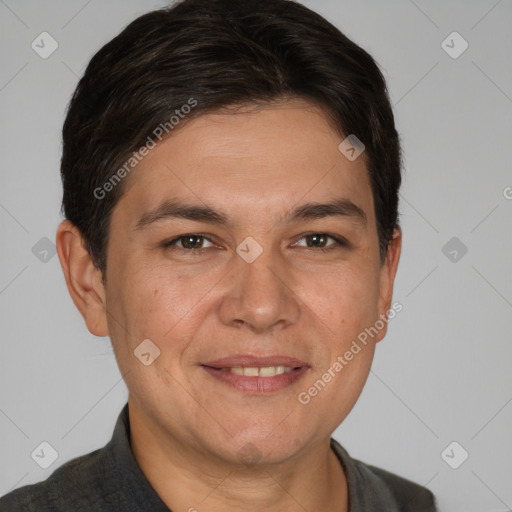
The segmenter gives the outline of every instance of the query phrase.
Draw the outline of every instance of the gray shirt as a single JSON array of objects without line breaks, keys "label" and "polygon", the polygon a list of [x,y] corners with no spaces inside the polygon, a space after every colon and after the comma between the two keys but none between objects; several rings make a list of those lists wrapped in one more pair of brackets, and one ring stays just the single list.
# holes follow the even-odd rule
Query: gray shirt
[{"label": "gray shirt", "polygon": [[[118,418],[111,441],[102,448],[71,460],[56,469],[48,479],[40,483],[24,486],[9,493],[0,499],[0,512],[103,512],[107,511],[138,512],[170,512],[143,474],[131,450],[128,408],[126,403]],[[436,512],[433,495],[429,490],[401,477],[351,458],[345,449],[332,438],[331,446],[344,468],[348,483],[349,499],[349,512]]]}]

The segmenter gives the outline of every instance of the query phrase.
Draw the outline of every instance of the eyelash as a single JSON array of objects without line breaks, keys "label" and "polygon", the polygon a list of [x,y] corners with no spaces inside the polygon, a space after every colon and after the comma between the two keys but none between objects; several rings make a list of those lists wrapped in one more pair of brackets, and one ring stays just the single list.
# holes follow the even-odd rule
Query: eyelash
[{"label": "eyelash", "polygon": [[[349,245],[345,240],[337,236],[328,233],[320,232],[310,232],[301,236],[298,241],[299,241],[308,236],[317,235],[327,236],[336,242],[326,247],[321,247],[317,248],[313,247],[305,247],[303,248],[325,253],[335,249],[346,247]],[[187,237],[194,237],[203,238],[214,244],[213,242],[205,233],[188,233],[176,237],[162,244],[164,248],[168,249],[172,247],[190,253],[199,253],[210,248],[200,248],[194,249],[179,247],[176,244],[178,241]]]}]

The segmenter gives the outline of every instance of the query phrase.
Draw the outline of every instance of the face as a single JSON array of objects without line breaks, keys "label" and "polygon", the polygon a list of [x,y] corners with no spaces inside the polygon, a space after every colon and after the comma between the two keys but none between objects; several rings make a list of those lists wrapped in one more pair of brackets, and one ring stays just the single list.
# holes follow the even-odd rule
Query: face
[{"label": "face", "polygon": [[[337,149],[343,138],[336,134],[321,111],[298,99],[276,106],[234,113],[204,115],[191,121],[150,151],[128,178],[126,190],[112,214],[107,257],[106,288],[98,293],[106,309],[84,314],[92,333],[111,336],[116,358],[130,393],[130,408],[162,434],[183,446],[234,463],[248,450],[267,463],[288,460],[329,438],[357,401],[370,369],[376,343],[385,335],[385,326],[356,351],[352,342],[390,309],[393,282],[400,251],[400,232],[382,266],[380,260],[373,199],[363,154],[352,162]],[[153,360],[157,346],[160,354]]]}]

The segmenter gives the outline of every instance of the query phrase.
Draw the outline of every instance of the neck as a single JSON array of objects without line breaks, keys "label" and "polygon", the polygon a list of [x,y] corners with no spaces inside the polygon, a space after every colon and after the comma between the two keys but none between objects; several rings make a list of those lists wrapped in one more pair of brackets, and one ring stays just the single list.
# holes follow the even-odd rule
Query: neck
[{"label": "neck", "polygon": [[254,512],[264,510],[270,512],[298,512],[324,510],[348,511],[348,491],[346,477],[339,461],[330,447],[329,438],[309,449],[301,456],[278,464],[256,465],[232,464],[202,450],[188,446],[143,420],[129,408],[130,416],[131,443],[134,456],[150,484],[166,505],[173,511],[201,512],[206,509],[210,512]]}]

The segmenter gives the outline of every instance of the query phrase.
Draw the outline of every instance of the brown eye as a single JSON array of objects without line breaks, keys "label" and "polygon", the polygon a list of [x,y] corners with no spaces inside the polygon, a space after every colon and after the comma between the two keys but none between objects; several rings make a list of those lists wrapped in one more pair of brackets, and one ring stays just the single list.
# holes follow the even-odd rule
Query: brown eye
[{"label": "brown eye", "polygon": [[[333,249],[338,247],[347,245],[346,242],[339,238],[325,233],[310,233],[301,237],[299,240],[306,240],[306,247],[315,249],[315,248],[327,250]],[[335,242],[329,244],[327,243],[329,239],[333,240]]]},{"label": "brown eye", "polygon": [[166,247],[176,246],[178,249],[191,250],[195,250],[207,248],[204,245],[205,240],[213,246],[213,244],[205,235],[201,234],[184,234],[186,235],[181,235],[163,244],[165,248]]}]

